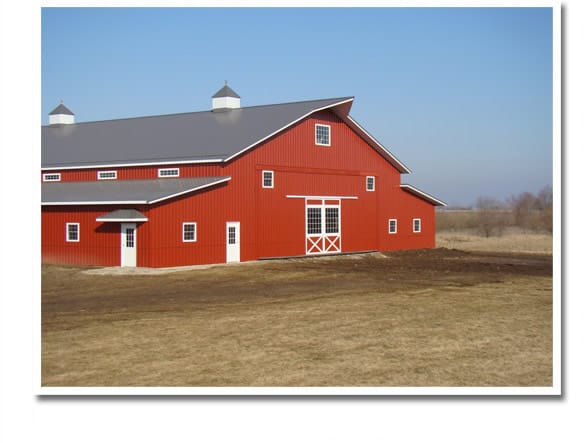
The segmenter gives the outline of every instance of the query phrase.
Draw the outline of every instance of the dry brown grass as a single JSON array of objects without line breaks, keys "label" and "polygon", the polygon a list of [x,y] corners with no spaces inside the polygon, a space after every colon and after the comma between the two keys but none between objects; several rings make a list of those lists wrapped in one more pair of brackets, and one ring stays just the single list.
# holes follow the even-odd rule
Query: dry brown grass
[{"label": "dry brown grass", "polygon": [[551,234],[528,232],[524,232],[517,228],[506,228],[500,236],[486,238],[477,234],[471,230],[446,231],[437,233],[436,238],[436,247],[440,247],[470,251],[508,252],[509,251],[525,253],[547,254],[551,254],[553,250],[553,239]]},{"label": "dry brown grass", "polygon": [[552,382],[552,297],[551,260],[545,258],[527,259],[522,256],[484,256],[444,251],[420,251],[361,257],[342,257],[331,260],[307,259],[208,269],[153,276],[99,276],[83,274],[79,268],[43,266],[42,386],[550,386]]}]

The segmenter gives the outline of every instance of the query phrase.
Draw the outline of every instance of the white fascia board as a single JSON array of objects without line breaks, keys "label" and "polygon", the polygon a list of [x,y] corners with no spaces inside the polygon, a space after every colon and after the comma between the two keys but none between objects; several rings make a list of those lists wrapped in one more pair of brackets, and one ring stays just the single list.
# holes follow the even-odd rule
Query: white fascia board
[{"label": "white fascia board", "polygon": [[317,112],[334,107],[338,106],[345,103],[352,102],[355,98],[351,98],[345,100],[328,105],[320,108],[314,109],[304,115],[293,121],[284,126],[252,144],[240,151],[223,160],[223,162],[227,162],[249,150],[261,143],[295,124],[300,121]]},{"label": "white fascia board", "polygon": [[397,164],[404,170],[404,173],[411,173],[411,170],[408,168],[401,162],[389,151],[379,142],[360,125],[347,114],[346,119],[348,120],[354,125],[368,138],[384,152]]},{"label": "white fascia board", "polygon": [[162,197],[162,198],[157,199],[147,202],[148,204],[152,204],[156,203],[175,197],[192,192],[203,189],[223,183],[231,180],[231,176],[221,180],[215,181],[211,183],[193,188],[174,194]]},{"label": "white fascia board", "polygon": [[147,222],[149,218],[125,218],[113,219],[97,217],[95,221],[102,222],[129,222],[127,223],[136,222]]},{"label": "white fascia board", "polygon": [[418,189],[411,185],[407,184],[401,184],[400,186],[401,188],[410,190],[411,192],[419,197],[429,201],[429,202],[433,203],[438,206],[446,206],[448,205],[444,202]]},{"label": "white fascia board", "polygon": [[148,204],[148,201],[78,201],[74,202],[41,202],[41,206],[61,206],[82,205],[129,205]]},{"label": "white fascia board", "polygon": [[193,160],[169,161],[155,162],[129,163],[112,163],[91,165],[61,166],[41,167],[41,171],[63,170],[78,169],[111,168],[118,167],[152,166],[156,166],[186,164],[211,163],[220,163],[224,160],[220,158],[217,159]]},{"label": "white fascia board", "polygon": [[354,200],[359,198],[356,196],[326,196],[304,195],[286,195],[286,198],[312,199],[318,200],[319,199],[329,200],[333,200],[337,199],[338,200],[347,199]]}]

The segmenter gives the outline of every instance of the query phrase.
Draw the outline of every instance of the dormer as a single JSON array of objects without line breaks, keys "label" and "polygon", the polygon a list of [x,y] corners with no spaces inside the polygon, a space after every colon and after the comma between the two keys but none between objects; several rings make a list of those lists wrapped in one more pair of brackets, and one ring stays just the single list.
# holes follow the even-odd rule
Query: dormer
[{"label": "dormer", "polygon": [[225,81],[225,85],[218,91],[212,97],[212,109],[214,112],[219,111],[225,111],[233,109],[240,109],[240,96],[227,85],[227,81]]},{"label": "dormer", "polygon": [[49,113],[49,125],[70,124],[74,124],[75,122],[74,113],[65,106],[62,101],[54,110]]}]

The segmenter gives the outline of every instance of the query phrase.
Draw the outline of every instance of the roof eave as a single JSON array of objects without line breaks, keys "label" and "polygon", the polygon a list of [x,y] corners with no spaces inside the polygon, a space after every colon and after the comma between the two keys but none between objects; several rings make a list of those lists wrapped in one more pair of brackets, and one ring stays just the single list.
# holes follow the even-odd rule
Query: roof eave
[{"label": "roof eave", "polygon": [[411,185],[407,184],[400,184],[400,188],[409,193],[417,197],[427,201],[435,206],[447,206],[447,203],[444,202],[431,195],[420,190]]}]

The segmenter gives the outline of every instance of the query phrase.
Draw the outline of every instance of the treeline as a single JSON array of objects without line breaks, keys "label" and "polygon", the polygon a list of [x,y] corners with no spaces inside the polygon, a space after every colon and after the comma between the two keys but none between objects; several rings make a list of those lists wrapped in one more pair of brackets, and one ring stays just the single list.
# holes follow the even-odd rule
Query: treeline
[{"label": "treeline", "polygon": [[553,233],[553,191],[551,186],[545,186],[536,194],[525,192],[509,197],[505,202],[491,197],[483,196],[478,198],[473,208],[469,208],[465,210],[446,210],[437,212],[436,221],[436,227],[437,231],[472,229],[487,237],[501,235],[506,227],[516,227],[531,231]]}]

